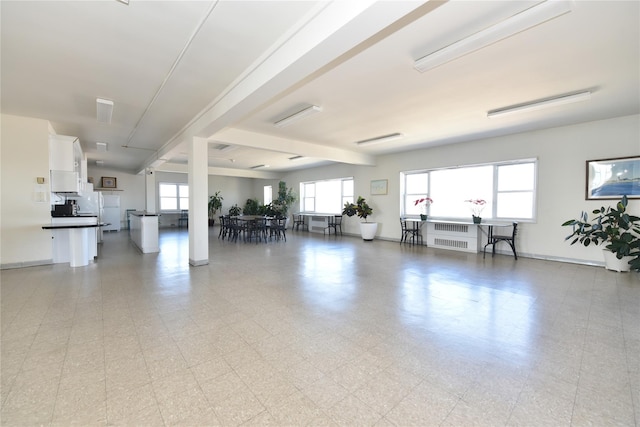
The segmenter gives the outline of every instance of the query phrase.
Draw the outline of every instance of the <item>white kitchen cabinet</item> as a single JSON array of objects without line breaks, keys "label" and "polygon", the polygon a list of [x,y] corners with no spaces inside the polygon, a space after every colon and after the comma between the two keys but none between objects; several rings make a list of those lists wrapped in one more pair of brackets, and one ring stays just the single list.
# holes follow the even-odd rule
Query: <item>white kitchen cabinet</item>
[{"label": "white kitchen cabinet", "polygon": [[51,192],[66,192],[81,193],[84,189],[84,184],[86,181],[86,162],[78,138],[70,136],[58,135],[49,135],[49,168],[51,172]]}]

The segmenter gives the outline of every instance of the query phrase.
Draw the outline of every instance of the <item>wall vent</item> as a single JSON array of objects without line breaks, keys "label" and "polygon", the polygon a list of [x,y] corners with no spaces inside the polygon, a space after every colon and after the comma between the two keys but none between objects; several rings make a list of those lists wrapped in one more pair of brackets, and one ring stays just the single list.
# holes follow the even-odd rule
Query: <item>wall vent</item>
[{"label": "wall vent", "polygon": [[[462,241],[449,239],[435,238],[434,240],[434,244],[438,246],[439,246],[462,249],[467,249],[468,247],[468,242],[466,241]],[[453,225],[457,225],[455,224],[450,224]]]},{"label": "wall vent", "polygon": [[434,230],[441,231],[450,232],[463,233],[467,233],[470,225],[462,224],[440,223],[434,223]]}]

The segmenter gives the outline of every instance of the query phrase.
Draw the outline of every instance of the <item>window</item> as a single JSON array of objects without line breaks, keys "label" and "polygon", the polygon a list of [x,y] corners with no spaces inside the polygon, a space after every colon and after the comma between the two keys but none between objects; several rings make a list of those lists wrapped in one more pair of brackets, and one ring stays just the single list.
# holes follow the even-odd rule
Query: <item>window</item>
[{"label": "window", "polygon": [[463,201],[470,199],[483,199],[487,202],[481,214],[482,218],[533,220],[535,211],[535,186],[537,165],[535,160],[519,160],[521,161],[504,162],[492,164],[410,172],[401,173],[401,211],[403,215],[416,216],[420,214],[420,207],[415,207],[415,200],[427,196],[433,199],[434,203],[430,205],[428,214],[433,217],[442,218],[469,218],[471,214],[470,204]]},{"label": "window", "polygon": [[159,183],[160,207],[160,211],[170,211],[187,210],[189,205],[189,188],[187,184],[167,183]]},{"label": "window", "polygon": [[301,210],[304,212],[341,213],[344,203],[353,202],[354,190],[353,178],[343,178],[337,179],[308,182],[304,182],[300,184],[300,190]]},{"label": "window", "polygon": [[263,191],[264,205],[267,205],[272,202],[272,186],[268,185],[270,186],[264,186]]}]

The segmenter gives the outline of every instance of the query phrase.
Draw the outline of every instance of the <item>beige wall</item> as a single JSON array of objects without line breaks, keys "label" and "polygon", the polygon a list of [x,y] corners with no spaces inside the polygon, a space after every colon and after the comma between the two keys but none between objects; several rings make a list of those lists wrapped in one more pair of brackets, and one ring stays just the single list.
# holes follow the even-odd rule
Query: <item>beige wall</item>
[{"label": "beige wall", "polygon": [[[7,268],[50,263],[52,259],[52,251],[51,232],[40,228],[50,222],[49,187],[49,162],[48,147],[49,123],[43,120],[7,115],[2,115],[0,127],[0,168],[1,186],[0,211],[0,267]],[[47,190],[45,202],[38,202],[35,198],[36,177],[45,177]]]}]

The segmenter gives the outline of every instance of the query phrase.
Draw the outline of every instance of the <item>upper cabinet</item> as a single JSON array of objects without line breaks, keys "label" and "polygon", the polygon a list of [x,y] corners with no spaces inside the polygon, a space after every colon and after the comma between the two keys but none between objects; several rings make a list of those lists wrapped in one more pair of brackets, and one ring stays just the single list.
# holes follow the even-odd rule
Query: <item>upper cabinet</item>
[{"label": "upper cabinet", "polygon": [[59,135],[49,135],[49,153],[51,177],[51,192],[64,192],[81,193],[83,190],[87,172],[85,159],[80,144],[79,139],[75,137]]}]

